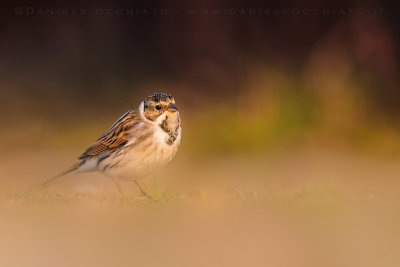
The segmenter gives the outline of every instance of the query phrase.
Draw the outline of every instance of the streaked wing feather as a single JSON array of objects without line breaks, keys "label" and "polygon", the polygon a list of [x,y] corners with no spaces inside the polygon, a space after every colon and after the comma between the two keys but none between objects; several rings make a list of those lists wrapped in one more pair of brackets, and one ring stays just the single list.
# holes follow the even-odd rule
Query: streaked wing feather
[{"label": "streaked wing feather", "polygon": [[128,143],[130,137],[129,134],[129,130],[136,124],[138,120],[136,115],[134,111],[130,110],[117,120],[108,131],[86,150],[79,158],[81,160],[89,157],[96,156],[115,150],[123,146]]}]

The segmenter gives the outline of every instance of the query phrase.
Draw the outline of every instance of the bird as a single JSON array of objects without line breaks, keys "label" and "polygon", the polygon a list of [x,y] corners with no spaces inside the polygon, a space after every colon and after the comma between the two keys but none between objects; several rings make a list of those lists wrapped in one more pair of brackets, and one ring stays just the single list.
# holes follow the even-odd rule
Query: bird
[{"label": "bird", "polygon": [[119,181],[124,180],[135,182],[142,195],[151,199],[151,196],[142,188],[138,182],[141,179],[170,162],[177,152],[180,145],[182,133],[180,115],[174,99],[171,94],[163,93],[155,93],[145,98],[136,108],[130,109],[124,114],[99,138],[82,153],[78,158],[75,164],[60,174],[45,181],[40,185],[44,188],[57,182],[70,175],[78,173],[96,171],[102,173],[114,182],[119,192],[123,194]]}]

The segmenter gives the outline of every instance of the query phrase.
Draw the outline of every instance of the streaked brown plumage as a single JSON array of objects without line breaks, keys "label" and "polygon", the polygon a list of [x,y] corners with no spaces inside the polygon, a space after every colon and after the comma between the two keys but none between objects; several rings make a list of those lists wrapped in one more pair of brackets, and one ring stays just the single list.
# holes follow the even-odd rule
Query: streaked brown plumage
[{"label": "streaked brown plumage", "polygon": [[83,160],[87,158],[100,155],[106,152],[109,152],[117,149],[127,144],[130,138],[129,130],[133,128],[139,121],[137,118],[136,112],[134,110],[130,110],[114,123],[108,131],[93,144],[82,154],[80,155],[78,159]]}]

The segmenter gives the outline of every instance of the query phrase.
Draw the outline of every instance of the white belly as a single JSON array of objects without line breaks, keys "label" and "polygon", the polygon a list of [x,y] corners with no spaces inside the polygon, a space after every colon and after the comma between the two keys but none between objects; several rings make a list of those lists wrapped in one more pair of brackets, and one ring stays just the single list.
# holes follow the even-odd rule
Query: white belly
[{"label": "white belly", "polygon": [[[121,179],[134,180],[143,178],[152,172],[162,167],[170,161],[172,160],[176,153],[180,144],[181,134],[181,129],[179,129],[179,134],[175,141],[170,145],[167,144],[168,135],[160,129],[157,128],[151,138],[141,143],[135,145],[124,154],[113,156],[111,156],[103,161],[99,167],[100,171],[107,163],[111,167],[103,169],[105,174],[110,177],[117,177]],[[111,165],[115,164],[115,166]]]}]

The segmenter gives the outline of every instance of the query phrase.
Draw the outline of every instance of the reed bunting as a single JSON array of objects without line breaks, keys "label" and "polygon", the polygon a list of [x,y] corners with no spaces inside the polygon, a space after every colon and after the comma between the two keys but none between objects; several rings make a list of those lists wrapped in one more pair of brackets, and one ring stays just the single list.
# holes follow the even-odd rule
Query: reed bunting
[{"label": "reed bunting", "polygon": [[98,171],[103,173],[114,181],[121,194],[122,192],[119,183],[119,179],[134,181],[144,196],[151,197],[142,189],[137,181],[169,162],[175,155],[180,144],[181,136],[180,116],[173,97],[171,95],[163,93],[155,93],[140,103],[138,107],[130,110],[123,115],[113,124],[109,130],[88,148],[84,153],[80,155],[77,162],[69,169],[59,175],[48,180],[41,184],[43,188],[53,183],[70,174],[83,172]]}]

